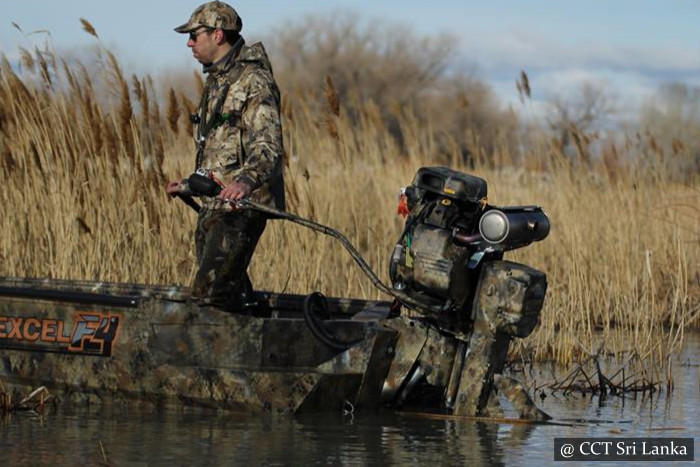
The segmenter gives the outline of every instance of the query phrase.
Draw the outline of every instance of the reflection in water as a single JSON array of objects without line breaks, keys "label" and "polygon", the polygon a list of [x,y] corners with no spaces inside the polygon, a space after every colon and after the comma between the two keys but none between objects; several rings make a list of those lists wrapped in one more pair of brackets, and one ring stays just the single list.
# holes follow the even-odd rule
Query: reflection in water
[{"label": "reflection in water", "polygon": [[691,437],[700,431],[700,394],[697,358],[700,353],[700,340],[696,337],[689,342],[685,355],[677,366],[675,390],[669,398],[665,391],[652,396],[593,398],[574,395],[570,397],[552,396],[542,401],[542,408],[559,420],[599,420],[601,423],[575,423],[568,425],[499,424],[391,413],[350,415],[336,414],[293,418],[232,414],[189,409],[148,410],[103,407],[99,409],[60,407],[39,417],[24,413],[14,413],[0,420],[0,465],[15,466],[35,465],[39,466],[102,465],[101,443],[111,466],[141,466],[298,465],[482,465],[553,465],[553,441],[555,437],[619,436],[626,437],[668,436]]},{"label": "reflection in water", "polygon": [[506,453],[522,449],[524,442],[536,427],[523,425],[504,425],[448,420],[432,420],[394,414],[362,416],[350,420],[342,417],[311,416],[295,419],[266,416],[258,417],[208,413],[200,411],[162,411],[130,413],[109,410],[70,412],[61,411],[41,417],[14,414],[4,419],[0,439],[3,465],[68,465],[89,461],[99,464],[102,460],[101,443],[111,466],[234,465],[244,462],[250,465],[405,465],[431,462],[440,465],[504,465],[509,464]]}]

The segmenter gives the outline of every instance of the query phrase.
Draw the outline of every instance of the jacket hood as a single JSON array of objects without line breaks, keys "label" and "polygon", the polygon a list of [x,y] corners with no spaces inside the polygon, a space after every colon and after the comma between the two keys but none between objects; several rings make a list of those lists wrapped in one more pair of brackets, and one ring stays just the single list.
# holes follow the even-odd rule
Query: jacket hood
[{"label": "jacket hood", "polygon": [[249,46],[245,45],[241,37],[240,43],[235,44],[231,52],[220,61],[210,66],[204,68],[204,72],[216,75],[226,73],[233,67],[236,62],[242,62],[254,64],[267,71],[272,72],[271,64],[263,44],[259,42]]},{"label": "jacket hood", "polygon": [[268,71],[272,71],[271,64],[263,44],[259,42],[249,46],[243,46],[236,60],[247,62],[255,62],[261,67]]}]

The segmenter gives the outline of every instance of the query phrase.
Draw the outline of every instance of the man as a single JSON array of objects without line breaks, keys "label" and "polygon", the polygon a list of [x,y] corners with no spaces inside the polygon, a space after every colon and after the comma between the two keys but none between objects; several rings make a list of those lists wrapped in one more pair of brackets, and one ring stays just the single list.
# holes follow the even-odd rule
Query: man
[{"label": "man", "polygon": [[[192,297],[197,303],[215,305],[231,311],[241,310],[253,301],[252,289],[246,270],[266,223],[265,215],[251,209],[236,210],[235,201],[245,198],[280,210],[284,210],[283,159],[283,146],[280,110],[280,94],[266,53],[261,42],[248,47],[240,35],[242,20],[235,10],[224,2],[215,1],[203,4],[193,12],[188,22],[174,29],[177,33],[189,34],[187,44],[207,75],[198,113],[192,117],[196,127],[197,156],[196,169],[202,169],[223,186],[218,197],[203,197],[195,234],[198,269],[192,288]],[[184,180],[168,183],[167,194],[174,196],[185,191]]]}]

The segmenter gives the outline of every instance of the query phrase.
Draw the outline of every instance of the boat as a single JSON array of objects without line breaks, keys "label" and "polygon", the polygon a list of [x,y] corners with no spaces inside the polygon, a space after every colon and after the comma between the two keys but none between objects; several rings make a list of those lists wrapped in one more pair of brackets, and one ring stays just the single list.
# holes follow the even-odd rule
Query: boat
[{"label": "boat", "polygon": [[[510,340],[526,336],[536,327],[546,292],[546,274],[524,265],[503,260],[503,252],[544,238],[549,229],[547,217],[537,207],[497,208],[485,205],[485,181],[444,168],[422,168],[405,194],[409,217],[390,264],[391,287],[385,286],[372,274],[373,283],[393,297],[386,301],[327,297],[317,291],[304,295],[257,291],[251,303],[234,313],[192,302],[187,287],[72,280],[0,277],[0,389],[20,395],[42,385],[58,400],[86,403],[148,402],[158,405],[192,405],[224,410],[297,414],[301,413],[406,408],[465,416],[497,417],[503,414],[498,394],[510,398],[522,419],[545,420],[549,416],[537,408],[521,385],[503,374]],[[364,271],[367,264],[345,243]],[[277,217],[295,221],[294,216],[276,212]],[[295,219],[313,228],[312,221]],[[471,213],[468,226],[463,212]],[[449,211],[454,207],[458,220]]]}]

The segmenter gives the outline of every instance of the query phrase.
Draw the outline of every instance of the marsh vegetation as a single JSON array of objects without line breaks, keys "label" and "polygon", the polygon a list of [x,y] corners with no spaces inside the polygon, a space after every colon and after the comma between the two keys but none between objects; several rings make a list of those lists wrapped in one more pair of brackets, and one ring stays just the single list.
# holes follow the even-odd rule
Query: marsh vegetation
[{"label": "marsh vegetation", "polygon": [[[649,382],[664,380],[685,334],[700,325],[700,147],[700,116],[676,96],[693,91],[680,85],[662,90],[667,99],[649,104],[635,129],[603,133],[570,114],[552,113],[556,121],[522,122],[511,109],[501,110],[487,86],[471,76],[445,72],[450,41],[373,47],[357,30],[355,42],[335,43],[333,36],[319,34],[328,26],[321,23],[304,30],[320,33],[305,39],[304,57],[310,65],[301,70],[281,61],[277,70],[283,92],[288,210],[344,232],[383,279],[403,221],[396,213],[397,195],[422,165],[446,165],[487,179],[491,205],[539,204],[552,219],[550,238],[509,256],[548,273],[549,289],[540,325],[532,336],[513,347],[513,358],[536,361],[549,360],[567,364],[596,356],[613,357],[622,365],[640,362]],[[10,63],[3,55],[0,70],[0,201],[5,208],[0,224],[0,275],[85,279],[128,282],[189,284],[194,272],[194,213],[165,195],[165,182],[192,172],[194,147],[189,120],[202,78],[183,75],[180,86],[163,86],[156,76],[128,76],[117,58],[96,39],[96,48],[89,64],[65,58],[50,49],[21,50],[21,64]],[[290,223],[271,222],[252,263],[251,276],[257,289],[384,299],[336,242]],[[524,106],[528,106],[529,85],[525,74],[517,79]],[[349,75],[342,64],[352,56],[364,58],[353,62],[359,72]],[[430,62],[406,54],[405,50],[429,50]],[[98,36],[86,21],[86,32]]]}]

